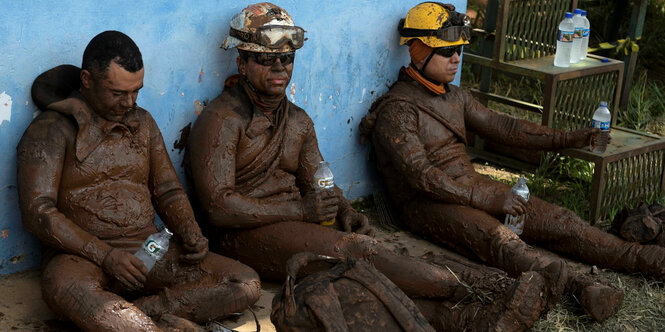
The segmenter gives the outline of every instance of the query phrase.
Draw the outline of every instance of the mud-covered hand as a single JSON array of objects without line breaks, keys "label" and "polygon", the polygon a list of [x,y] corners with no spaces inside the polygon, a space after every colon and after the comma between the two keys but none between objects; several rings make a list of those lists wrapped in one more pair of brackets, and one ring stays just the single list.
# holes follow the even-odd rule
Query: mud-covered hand
[{"label": "mud-covered hand", "polygon": [[566,146],[573,148],[581,148],[588,147],[592,140],[596,140],[600,133],[600,129],[596,128],[584,128],[569,132],[568,131],[566,138]]},{"label": "mud-covered hand", "polygon": [[208,239],[199,232],[189,232],[181,236],[183,248],[183,253],[180,257],[181,260],[185,262],[190,264],[194,264],[198,263],[205,258],[208,252]]},{"label": "mud-covered hand", "polygon": [[514,195],[510,190],[506,190],[496,196],[492,201],[490,205],[486,211],[494,215],[499,215],[508,214],[514,216],[525,214],[527,211],[527,201],[522,197],[518,195]]},{"label": "mud-covered hand", "polygon": [[353,208],[347,208],[339,213],[338,218],[342,225],[345,232],[353,232],[370,236],[374,237],[374,229],[370,225],[367,217],[364,215],[355,211]]},{"label": "mud-covered hand", "polygon": [[132,254],[115,248],[110,250],[102,262],[102,269],[120,282],[127,288],[130,290],[137,290],[142,288],[146,280],[148,273],[147,268],[144,263]]},{"label": "mud-covered hand", "polygon": [[303,222],[319,223],[333,219],[337,215],[339,198],[332,190],[325,190],[323,191],[312,191],[306,194],[301,201],[302,208]]}]

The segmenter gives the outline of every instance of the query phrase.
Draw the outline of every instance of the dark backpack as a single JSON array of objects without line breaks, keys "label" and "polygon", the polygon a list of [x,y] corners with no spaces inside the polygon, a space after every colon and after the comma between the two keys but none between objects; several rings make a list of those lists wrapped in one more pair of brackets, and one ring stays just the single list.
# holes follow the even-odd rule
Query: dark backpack
[{"label": "dark backpack", "polygon": [[[434,331],[415,304],[395,285],[386,277],[374,268],[372,264],[363,260],[339,259],[307,252],[294,255],[287,263],[287,279],[281,292],[273,298],[271,320],[278,331],[325,331],[329,332],[346,331],[367,331],[378,328],[384,331]],[[296,281],[296,277],[299,270],[310,263],[321,261],[335,264],[331,269],[314,273]]]}]

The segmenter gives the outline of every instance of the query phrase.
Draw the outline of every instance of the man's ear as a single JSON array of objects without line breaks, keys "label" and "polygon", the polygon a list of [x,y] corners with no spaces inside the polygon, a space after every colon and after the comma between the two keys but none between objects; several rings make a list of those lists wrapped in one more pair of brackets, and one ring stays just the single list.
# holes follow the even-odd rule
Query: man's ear
[{"label": "man's ear", "polygon": [[238,69],[238,73],[242,75],[246,75],[246,61],[241,58],[241,56],[239,56],[236,58],[236,62]]},{"label": "man's ear", "polygon": [[80,74],[80,78],[82,85],[85,89],[90,89],[90,86],[91,88],[93,78],[91,73],[87,70],[86,69],[82,69]]}]

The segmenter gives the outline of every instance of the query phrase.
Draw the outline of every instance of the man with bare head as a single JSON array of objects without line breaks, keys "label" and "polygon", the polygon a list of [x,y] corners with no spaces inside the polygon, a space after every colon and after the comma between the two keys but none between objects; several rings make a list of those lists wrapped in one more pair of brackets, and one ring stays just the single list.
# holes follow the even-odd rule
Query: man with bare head
[{"label": "man with bare head", "polygon": [[[408,295],[415,298],[458,300],[467,293],[450,271],[411,257],[398,255],[379,245],[370,237],[372,230],[366,217],[353,209],[337,187],[330,191],[317,191],[314,187],[314,175],[322,159],[312,121],[305,111],[288,100],[284,94],[293,72],[296,50],[304,45],[304,30],[296,25],[283,8],[267,3],[249,5],[231,20],[230,35],[222,45],[225,49],[236,47],[239,53],[237,59],[238,73],[226,79],[224,91],[200,114],[191,131],[188,144],[187,163],[201,210],[206,217],[213,250],[235,258],[255,268],[264,279],[284,281],[287,260],[295,253],[306,251],[337,257],[348,255],[359,258],[364,255],[383,273]],[[503,298],[482,309],[476,304],[440,311],[440,305],[420,307],[434,325],[450,330],[460,329],[481,330],[500,328],[507,330],[523,329],[532,325],[546,303],[542,296],[544,280],[539,274],[525,274]],[[332,219],[337,221],[330,226],[321,226]]]},{"label": "man with bare head", "polygon": [[[526,243],[533,243],[596,265],[631,272],[641,272],[665,280],[665,248],[626,242],[597,228],[591,226],[569,210],[543,201],[532,195],[527,203],[520,195],[513,195],[508,185],[492,180],[476,172],[466,151],[466,132],[471,130],[484,137],[506,145],[543,150],[588,146],[592,136],[598,133],[597,129],[586,128],[571,132],[548,128],[490,110],[472,98],[468,92],[449,84],[457,73],[463,44],[468,44],[469,30],[465,16],[454,11],[454,6],[427,1],[412,8],[400,24],[401,44],[408,43],[412,63],[400,71],[398,80],[385,95],[377,99],[360,125],[361,135],[371,139],[376,152],[379,170],[384,177],[390,194],[402,211],[402,218],[412,230],[515,275],[528,270],[540,271],[560,260],[537,253]],[[624,294],[616,289],[595,283],[586,276],[570,272],[561,264],[560,273],[568,291],[576,294],[585,310],[597,320],[602,320],[618,311]],[[500,222],[507,215],[527,215],[523,233],[519,237]]]},{"label": "man with bare head", "polygon": [[[45,244],[42,280],[43,297],[52,310],[87,331],[159,331],[164,327],[189,327],[189,320],[202,323],[243,310],[258,300],[260,289],[258,277],[252,269],[236,261],[208,252],[208,243],[198,227],[188,200],[177,178],[156,123],[148,112],[136,105],[137,94],[143,86],[144,69],[140,50],[129,37],[117,31],[106,31],[93,38],[84,52],[82,69],[68,65],[59,66],[40,75],[33,84],[32,95],[35,103],[43,112],[29,125],[18,146],[18,177],[19,195],[24,227]],[[167,226],[175,235],[166,254],[149,272],[143,262],[134,256],[144,240],[157,230],[154,224],[155,210]]]}]

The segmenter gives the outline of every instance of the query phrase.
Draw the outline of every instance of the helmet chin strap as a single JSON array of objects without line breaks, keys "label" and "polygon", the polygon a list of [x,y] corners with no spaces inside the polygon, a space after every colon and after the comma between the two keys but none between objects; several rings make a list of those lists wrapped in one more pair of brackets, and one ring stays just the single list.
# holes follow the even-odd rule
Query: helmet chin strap
[{"label": "helmet chin strap", "polygon": [[432,79],[425,75],[424,71],[426,67],[432,58],[436,51],[432,50],[429,55],[420,69],[413,63],[413,60],[411,63],[413,66],[418,72],[422,77],[435,84],[440,84],[442,83]]}]

